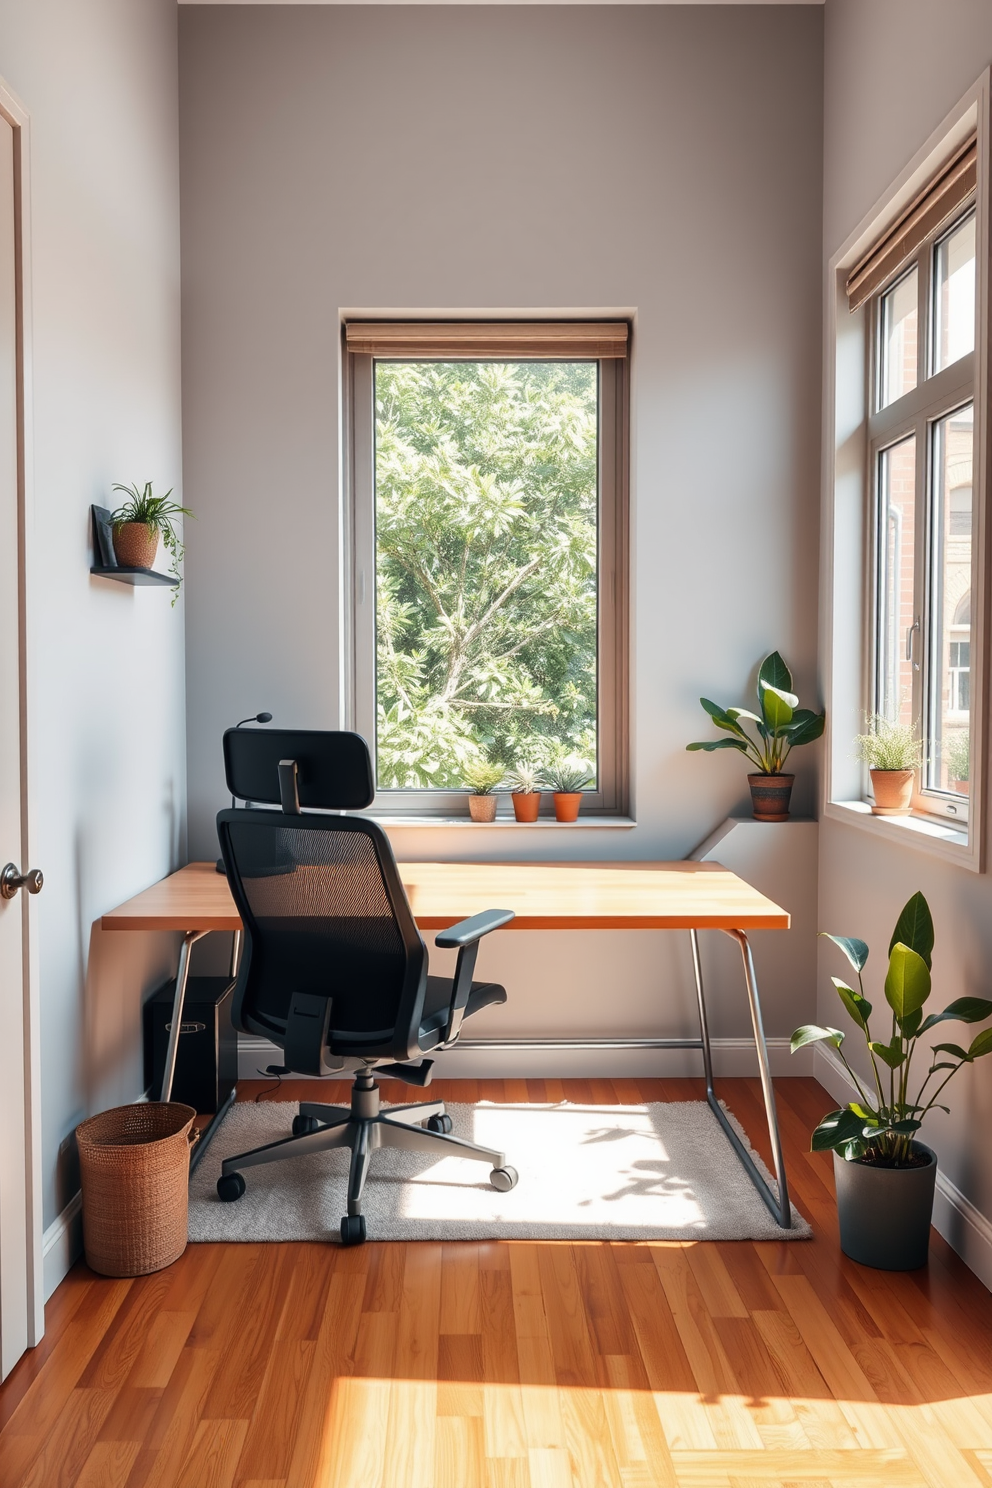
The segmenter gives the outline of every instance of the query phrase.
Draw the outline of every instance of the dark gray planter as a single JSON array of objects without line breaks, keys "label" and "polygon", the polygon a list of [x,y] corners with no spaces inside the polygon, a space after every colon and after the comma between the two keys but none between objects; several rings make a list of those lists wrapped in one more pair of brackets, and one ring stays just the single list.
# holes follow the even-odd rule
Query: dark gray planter
[{"label": "dark gray planter", "polygon": [[833,1153],[841,1248],[848,1257],[864,1265],[887,1270],[914,1270],[927,1264],[937,1165],[936,1155],[924,1143],[913,1142],[913,1150],[928,1156],[928,1165],[909,1168],[883,1168],[844,1159],[835,1149]]}]

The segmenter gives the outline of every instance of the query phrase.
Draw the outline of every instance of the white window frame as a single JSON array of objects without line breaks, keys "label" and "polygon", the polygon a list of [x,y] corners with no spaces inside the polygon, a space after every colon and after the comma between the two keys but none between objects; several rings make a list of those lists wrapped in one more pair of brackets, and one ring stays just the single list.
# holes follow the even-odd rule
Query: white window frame
[{"label": "white window frame", "polygon": [[[823,604],[821,646],[827,714],[822,814],[978,872],[984,870],[986,777],[988,752],[987,689],[989,565],[989,263],[990,69],[982,75],[829,262],[826,287],[822,582]],[[898,405],[904,435],[916,430],[918,480],[927,478],[930,438],[929,420],[974,397],[973,572],[971,654],[971,764],[967,812],[948,813],[932,792],[917,793],[912,814],[904,819],[871,815],[865,768],[854,757],[853,738],[864,729],[864,712],[873,706],[876,573],[873,464],[878,450],[897,442],[899,434],[890,409]],[[977,135],[976,250],[976,341],[972,373],[959,362],[928,378],[891,407],[874,414],[871,390],[877,385],[875,295],[852,315],[845,290],[848,273],[971,133]],[[930,336],[923,310],[929,275],[921,275],[919,334]],[[937,233],[938,238],[968,210],[964,206]]]}]

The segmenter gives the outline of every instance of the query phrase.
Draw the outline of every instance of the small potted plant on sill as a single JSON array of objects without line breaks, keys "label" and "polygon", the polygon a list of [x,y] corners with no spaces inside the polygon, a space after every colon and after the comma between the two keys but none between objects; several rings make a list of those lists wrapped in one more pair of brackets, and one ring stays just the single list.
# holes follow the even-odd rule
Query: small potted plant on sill
[{"label": "small potted plant on sill", "polygon": [[128,498],[111,515],[113,547],[119,565],[131,568],[153,568],[160,540],[164,542],[171,559],[170,571],[176,580],[172,603],[176,600],[182,580],[181,565],[184,554],[184,546],[175,528],[175,518],[193,516],[191,510],[170,501],[171,490],[161,497],[154,496],[151,482],[147,482],[141,491],[136,484],[130,486],[114,483],[113,490],[124,494]]},{"label": "small potted plant on sill", "polygon": [[914,780],[922,758],[922,747],[914,725],[893,722],[875,713],[867,721],[867,732],[856,737],[857,757],[868,765],[874,799],[871,809],[872,813],[881,816],[908,815],[911,808]]},{"label": "small potted plant on sill", "polygon": [[[760,715],[739,707],[722,708],[704,697],[699,701],[718,728],[726,731],[732,737],[687,744],[687,751],[736,749],[757,767],[757,772],[748,775],[754,819],[761,821],[788,821],[794,775],[785,773],[783,768],[792,748],[813,742],[822,735],[826,713],[799,708],[799,699],[793,692],[793,679],[788,667],[777,651],[766,657],[759,668],[757,686]],[[758,737],[753,739],[740,722],[745,719],[753,723]]]},{"label": "small potted plant on sill", "polygon": [[892,1012],[888,1041],[873,1039],[869,1025],[874,1009],[865,996],[862,975],[870,950],[860,939],[828,935],[843,952],[857,975],[857,990],[836,977],[831,979],[847,1012],[865,1037],[871,1070],[868,1082],[858,1078],[841,1051],[845,1033],[835,1028],[806,1025],[792,1034],[792,1052],[816,1042],[828,1042],[836,1049],[859,1095],[846,1106],[825,1116],[812,1135],[811,1149],[832,1150],[842,1250],[854,1260],[879,1269],[909,1270],[926,1264],[937,1164],[935,1153],[915,1137],[927,1115],[937,1104],[942,1090],[960,1069],[992,1051],[992,1026],[980,1031],[966,1048],[955,1043],[938,1043],[930,1049],[930,1066],[915,1092],[910,1089],[910,1069],[921,1038],[945,1021],[975,1024],[992,1016],[992,1001],[974,997],[960,997],[941,1012],[922,1016],[931,991],[931,961],[935,933],[925,896],[917,893],[904,905],[891,939],[883,994]]},{"label": "small potted plant on sill", "polygon": [[469,813],[472,820],[478,822],[491,822],[496,818],[497,799],[494,792],[503,779],[504,769],[502,765],[495,764],[484,758],[480,758],[465,769],[465,784],[470,788],[469,803]]},{"label": "small potted plant on sill", "polygon": [[546,786],[554,793],[554,805],[556,820],[560,822],[573,822],[577,820],[585,787],[591,783],[593,776],[587,765],[563,759],[547,767],[543,773]]},{"label": "small potted plant on sill", "polygon": [[506,784],[510,791],[515,818],[518,822],[529,823],[536,821],[538,817],[544,780],[542,771],[536,766],[525,764],[519,764],[506,775]]}]

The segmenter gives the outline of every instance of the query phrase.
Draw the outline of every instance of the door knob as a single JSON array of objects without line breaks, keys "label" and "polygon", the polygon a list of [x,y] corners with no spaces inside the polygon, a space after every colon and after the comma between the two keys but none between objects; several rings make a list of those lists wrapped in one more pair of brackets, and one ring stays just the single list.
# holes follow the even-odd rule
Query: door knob
[{"label": "door knob", "polygon": [[38,869],[30,870],[22,875],[15,864],[8,862],[0,872],[0,896],[8,900],[14,898],[20,888],[25,887],[32,895],[40,892],[43,886],[44,880],[42,872]]}]

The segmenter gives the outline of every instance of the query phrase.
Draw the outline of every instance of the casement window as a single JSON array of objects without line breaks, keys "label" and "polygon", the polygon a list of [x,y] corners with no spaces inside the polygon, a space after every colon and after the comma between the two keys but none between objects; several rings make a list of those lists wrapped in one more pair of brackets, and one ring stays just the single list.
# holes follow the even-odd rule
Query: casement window
[{"label": "casement window", "polygon": [[976,290],[976,141],[965,140],[888,231],[852,269],[846,282],[851,310],[865,306],[868,352],[867,485],[868,629],[865,711],[918,728],[924,757],[913,805],[914,813],[966,824],[983,723],[974,708],[977,694],[972,666],[978,640],[971,628],[981,555],[975,536],[976,391],[979,306]]},{"label": "casement window", "polygon": [[583,813],[616,815],[627,811],[628,552],[627,541],[628,324],[624,323],[448,323],[349,321],[345,326],[349,503],[348,706],[350,721],[372,745],[380,811],[463,815],[467,775],[479,760],[509,769],[568,760],[585,767],[591,778]]}]

